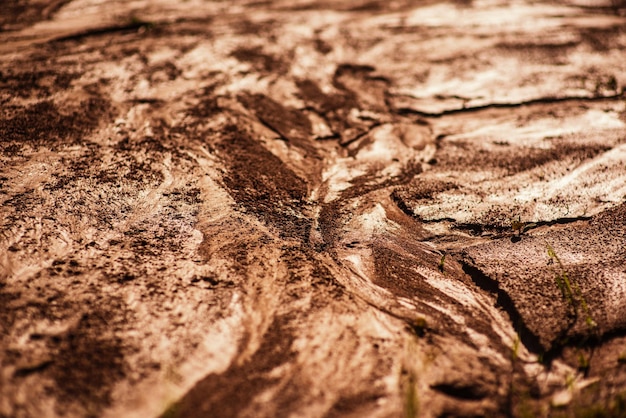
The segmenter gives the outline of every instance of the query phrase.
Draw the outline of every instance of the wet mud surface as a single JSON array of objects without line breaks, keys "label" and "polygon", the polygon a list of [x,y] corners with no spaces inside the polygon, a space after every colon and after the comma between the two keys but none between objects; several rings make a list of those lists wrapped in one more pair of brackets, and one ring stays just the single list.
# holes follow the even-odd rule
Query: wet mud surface
[{"label": "wet mud surface", "polygon": [[626,404],[626,3],[618,1],[595,2],[403,1],[138,2],[71,0],[48,2],[8,1],[0,24],[0,417],[357,417],[534,417],[625,416]]}]

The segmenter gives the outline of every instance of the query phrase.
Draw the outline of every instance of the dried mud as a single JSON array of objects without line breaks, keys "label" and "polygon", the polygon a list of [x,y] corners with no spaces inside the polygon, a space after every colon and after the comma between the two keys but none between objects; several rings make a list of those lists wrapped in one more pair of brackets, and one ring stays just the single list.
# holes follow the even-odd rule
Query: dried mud
[{"label": "dried mud", "polygon": [[9,1],[0,24],[0,417],[246,417],[305,416],[534,417],[624,416],[626,408],[626,3],[618,1],[597,2],[394,1],[149,2],[48,1]]}]

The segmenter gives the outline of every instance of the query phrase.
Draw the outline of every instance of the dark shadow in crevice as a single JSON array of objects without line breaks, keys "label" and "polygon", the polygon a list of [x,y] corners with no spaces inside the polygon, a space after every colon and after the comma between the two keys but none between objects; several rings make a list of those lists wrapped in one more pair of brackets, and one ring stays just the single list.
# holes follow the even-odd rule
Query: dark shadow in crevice
[{"label": "dark shadow in crevice", "polygon": [[63,36],[53,39],[52,42],[61,42],[82,40],[86,38],[117,33],[127,33],[140,31],[140,29],[149,30],[154,28],[155,24],[154,22],[144,21],[140,19],[132,17],[127,23],[123,23],[101,27],[91,28],[68,35]]},{"label": "dark shadow in crevice", "polygon": [[555,338],[550,349],[546,350],[542,345],[538,336],[531,331],[526,325],[521,316],[515,307],[511,297],[503,290],[498,285],[497,281],[487,276],[477,268],[461,261],[463,266],[463,270],[471,279],[480,288],[497,296],[496,305],[504,310],[508,314],[510,319],[513,324],[522,344],[531,352],[539,356],[541,361],[545,366],[550,367],[551,362],[562,355],[564,348],[568,347],[587,348],[593,350],[608,341],[615,338],[626,336],[626,328],[622,329],[617,329],[602,335],[591,333],[588,335],[566,336],[576,321],[575,321]]},{"label": "dark shadow in crevice", "polygon": [[430,386],[432,389],[442,393],[449,396],[459,399],[468,400],[479,400],[483,399],[487,396],[487,392],[479,385],[466,385],[451,383],[442,383]]},{"label": "dark shadow in crevice", "polygon": [[502,308],[509,316],[512,323],[517,325],[516,329],[521,341],[528,350],[536,354],[543,354],[545,360],[545,354],[539,338],[527,327],[509,295],[499,287],[497,281],[487,276],[477,268],[462,262],[463,270],[472,280],[480,288],[493,294],[497,297],[496,303],[498,307]]},{"label": "dark shadow in crevice", "polygon": [[582,96],[546,97],[533,99],[526,101],[514,103],[490,103],[478,106],[448,109],[441,112],[429,112],[411,108],[398,108],[394,109],[395,113],[402,115],[414,115],[427,118],[438,118],[449,115],[478,112],[483,110],[492,109],[502,109],[515,108],[543,104],[565,103],[572,102],[599,102],[607,100],[618,100],[623,99],[626,95],[626,87],[620,91],[610,95]]}]

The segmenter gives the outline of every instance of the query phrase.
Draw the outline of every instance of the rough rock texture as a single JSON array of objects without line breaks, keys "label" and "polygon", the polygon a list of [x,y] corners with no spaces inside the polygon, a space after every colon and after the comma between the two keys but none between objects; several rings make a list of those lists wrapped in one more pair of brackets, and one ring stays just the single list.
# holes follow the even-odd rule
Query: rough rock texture
[{"label": "rough rock texture", "polygon": [[0,417],[472,417],[623,417],[626,413],[626,6],[623,1],[294,1],[223,1],[9,0],[0,17]]}]

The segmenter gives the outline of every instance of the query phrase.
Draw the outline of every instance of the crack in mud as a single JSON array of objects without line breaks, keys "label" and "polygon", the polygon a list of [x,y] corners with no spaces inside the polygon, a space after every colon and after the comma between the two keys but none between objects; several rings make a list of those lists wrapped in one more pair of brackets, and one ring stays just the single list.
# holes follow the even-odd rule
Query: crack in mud
[{"label": "crack in mud", "polygon": [[389,106],[396,112],[402,115],[412,114],[426,118],[440,118],[446,116],[450,116],[467,113],[479,112],[492,109],[513,109],[523,107],[531,107],[536,105],[553,104],[582,103],[588,102],[589,103],[613,101],[618,101],[626,98],[626,87],[622,87],[622,91],[611,95],[595,96],[575,96],[553,97],[544,97],[532,99],[515,103],[489,103],[478,106],[472,106],[453,109],[449,109],[439,112],[428,112],[417,109],[405,107],[396,108]]},{"label": "crack in mud", "polygon": [[475,283],[482,289],[496,296],[496,302],[497,306],[503,309],[508,315],[510,321],[520,338],[525,347],[537,354],[541,354],[545,353],[539,341],[538,336],[528,329],[521,316],[508,293],[502,290],[498,285],[497,281],[492,279],[471,265],[466,263],[462,263],[464,272],[466,272],[472,280]]}]

